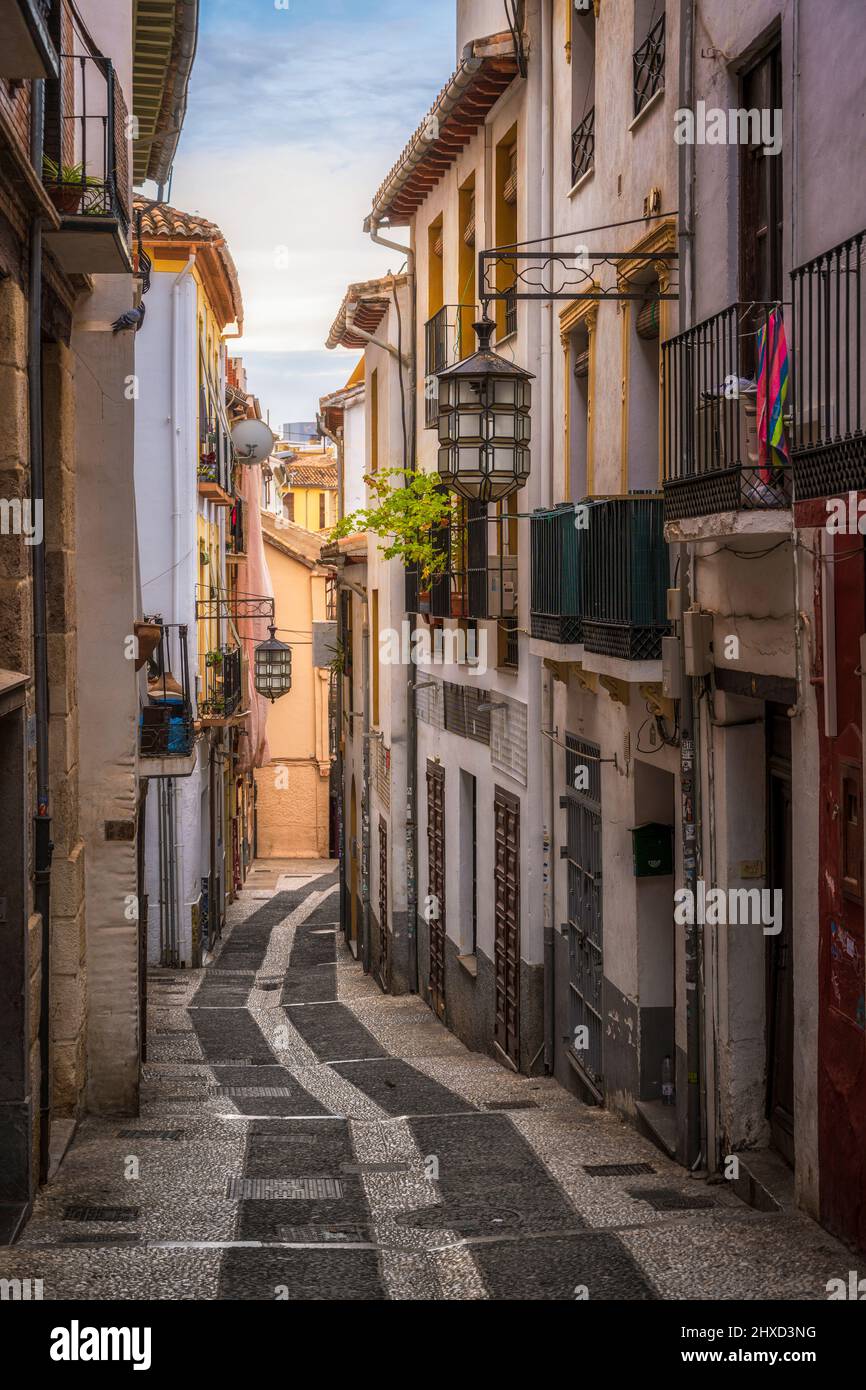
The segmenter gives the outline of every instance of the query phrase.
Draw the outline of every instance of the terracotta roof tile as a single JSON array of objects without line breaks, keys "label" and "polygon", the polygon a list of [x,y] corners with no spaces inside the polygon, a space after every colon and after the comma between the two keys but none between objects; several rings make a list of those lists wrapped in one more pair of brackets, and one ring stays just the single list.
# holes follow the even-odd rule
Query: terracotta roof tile
[{"label": "terracotta roof tile", "polygon": [[237,270],[224,236],[216,224],[198,215],[185,212],[170,205],[138,195],[134,198],[134,215],[140,213],[143,240],[160,240],[202,244],[202,248],[210,248],[217,257],[235,320],[241,330],[243,322],[243,304]]}]

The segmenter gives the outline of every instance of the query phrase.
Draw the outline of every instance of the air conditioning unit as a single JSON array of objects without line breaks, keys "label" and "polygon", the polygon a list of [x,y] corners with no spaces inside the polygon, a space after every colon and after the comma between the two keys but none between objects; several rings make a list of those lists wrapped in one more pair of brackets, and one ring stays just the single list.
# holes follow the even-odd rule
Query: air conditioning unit
[{"label": "air conditioning unit", "polygon": [[517,612],[518,566],[517,556],[491,557],[488,578],[487,614],[490,619],[515,616]]}]

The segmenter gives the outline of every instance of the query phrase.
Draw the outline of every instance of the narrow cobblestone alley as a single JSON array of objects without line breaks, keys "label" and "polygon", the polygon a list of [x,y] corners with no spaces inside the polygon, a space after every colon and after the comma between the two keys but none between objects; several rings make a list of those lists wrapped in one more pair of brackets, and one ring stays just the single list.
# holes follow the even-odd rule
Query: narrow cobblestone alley
[{"label": "narrow cobblestone alley", "polygon": [[[551,1080],[513,1075],[487,1057],[468,1052],[415,997],[387,998],[344,948],[338,932],[338,887],[333,866],[257,864],[235,906],[225,941],[209,969],[193,972],[151,971],[148,978],[150,1027],[141,1117],[127,1122],[86,1117],[54,1179],[43,1191],[21,1243],[0,1253],[0,1276],[43,1279],[45,1299],[624,1299],[824,1299],[826,1281],[847,1271],[850,1255],[795,1209],[766,1215],[747,1208],[727,1189],[691,1181],[656,1149],[604,1111],[582,1106]],[[618,1177],[596,1171],[608,1164],[630,1165]]]}]

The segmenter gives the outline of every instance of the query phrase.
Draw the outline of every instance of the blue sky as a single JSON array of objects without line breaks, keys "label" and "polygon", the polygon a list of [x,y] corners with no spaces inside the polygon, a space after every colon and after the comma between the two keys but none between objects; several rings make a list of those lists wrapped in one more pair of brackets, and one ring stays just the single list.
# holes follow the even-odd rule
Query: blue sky
[{"label": "blue sky", "polygon": [[237,346],[248,366],[249,382],[275,423],[314,417],[318,396],[343,384],[358,357],[324,350],[324,340],[348,283],[399,269],[399,256],[372,244],[361,229],[375,191],[454,68],[454,0],[286,0],[201,0],[199,43],[190,86],[189,105],[175,167],[170,201],[220,224],[238,266],[245,303],[244,337]]}]

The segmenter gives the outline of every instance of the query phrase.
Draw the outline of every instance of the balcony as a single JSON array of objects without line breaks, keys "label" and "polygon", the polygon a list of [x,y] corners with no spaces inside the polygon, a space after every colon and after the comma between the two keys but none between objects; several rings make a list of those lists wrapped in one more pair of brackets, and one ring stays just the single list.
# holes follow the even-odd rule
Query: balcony
[{"label": "balcony", "polygon": [[204,654],[200,662],[202,674],[202,688],[198,703],[200,728],[223,727],[246,716],[241,709],[242,699],[241,670],[241,648],[222,647]]},{"label": "balcony", "polygon": [[665,15],[663,11],[658,20],[653,24],[644,41],[633,54],[633,83],[634,119],[638,117],[656,94],[664,89],[665,47]]},{"label": "balcony", "polygon": [[425,428],[436,428],[438,421],[438,373],[462,359],[462,324],[467,310],[472,306],[460,305],[444,305],[425,323]]},{"label": "balcony", "polygon": [[664,537],[663,498],[652,494],[636,494],[588,501],[589,515],[583,546],[582,638],[585,651],[628,661],[658,661],[661,656],[661,638],[670,631],[666,615],[666,592],[670,582],[668,552]]},{"label": "balcony", "polygon": [[785,530],[791,522],[786,512],[791,503],[791,471],[781,452],[759,441],[759,421],[764,412],[770,414],[771,373],[758,371],[758,335],[763,333],[772,357],[778,338],[778,304],[735,304],[663,343],[663,439],[665,518],[668,523],[734,513],[699,532],[707,536],[740,530],[760,533]]},{"label": "balcony", "polygon": [[163,624],[159,618],[136,627],[149,635],[150,654],[145,658],[147,669],[147,701],[140,709],[138,746],[141,776],[148,778],[191,776],[196,763],[195,732],[191,701],[186,626]]},{"label": "balcony", "polygon": [[571,182],[573,188],[594,166],[594,128],[595,112],[593,106],[584,117],[572,134],[572,151]]},{"label": "balcony", "polygon": [[56,79],[59,74],[58,58],[49,30],[51,0],[0,0],[0,32],[3,38],[0,48],[0,77],[15,80],[34,78]]},{"label": "balcony", "polygon": [[582,592],[581,541],[587,532],[576,530],[574,504],[562,504],[552,511],[539,511],[532,516],[530,524],[531,542],[531,637],[536,640],[564,646],[581,643],[581,598]]},{"label": "balcony", "polygon": [[669,630],[666,614],[666,591],[669,584],[669,560],[664,535],[663,499],[657,495],[636,493],[625,496],[586,500],[585,525],[577,529],[574,504],[564,504],[551,511],[535,513],[531,521],[532,570],[531,629],[532,641],[554,645],[549,652],[536,648],[537,653],[568,661],[580,661],[585,667],[612,675],[629,674],[615,663],[659,662],[662,638]]},{"label": "balcony", "polygon": [[470,502],[455,496],[449,521],[433,533],[433,547],[438,557],[436,569],[428,580],[417,568],[406,567],[406,611],[436,618],[457,618],[504,621],[516,619],[518,570],[516,517],[489,511],[486,504]]},{"label": "balcony", "polygon": [[127,110],[111,61],[90,50],[77,28],[73,32],[74,53],[61,53],[59,78],[47,83],[43,177],[46,190],[61,216],[60,230],[46,230],[45,240],[66,273],[91,274],[131,273],[129,241]]},{"label": "balcony", "polygon": [[201,355],[200,367],[199,431],[200,435],[199,460],[197,471],[197,488],[199,496],[221,507],[234,508],[236,499],[232,496],[232,474],[234,455],[230,428],[225,412],[222,395],[211,373],[209,365]]},{"label": "balcony", "polygon": [[236,497],[233,501],[229,517],[226,540],[226,561],[234,563],[246,557],[246,540],[244,526],[244,505],[241,499]]},{"label": "balcony", "polygon": [[862,266],[866,230],[792,271],[793,340],[796,369],[794,396],[794,435],[792,447],[792,469],[796,502],[866,489],[866,385],[861,362],[861,339],[864,317],[864,285]]}]

